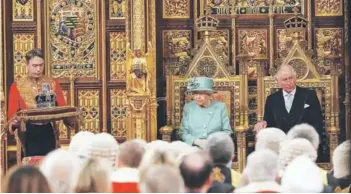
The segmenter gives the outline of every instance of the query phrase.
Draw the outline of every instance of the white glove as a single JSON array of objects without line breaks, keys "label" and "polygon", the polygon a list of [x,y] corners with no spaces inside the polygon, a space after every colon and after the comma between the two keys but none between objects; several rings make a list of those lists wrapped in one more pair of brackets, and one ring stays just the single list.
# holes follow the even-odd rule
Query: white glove
[{"label": "white glove", "polygon": [[194,142],[194,144],[198,146],[202,149],[205,149],[207,145],[208,142],[207,139],[196,139]]}]

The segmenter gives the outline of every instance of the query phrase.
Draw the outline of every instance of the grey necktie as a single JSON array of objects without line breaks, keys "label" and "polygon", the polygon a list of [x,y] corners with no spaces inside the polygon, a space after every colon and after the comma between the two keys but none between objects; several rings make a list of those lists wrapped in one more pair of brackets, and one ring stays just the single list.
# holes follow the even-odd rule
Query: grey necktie
[{"label": "grey necktie", "polygon": [[285,105],[287,112],[290,112],[293,100],[293,94],[291,93],[287,93],[289,94],[285,94],[285,98],[286,96],[285,101]]}]

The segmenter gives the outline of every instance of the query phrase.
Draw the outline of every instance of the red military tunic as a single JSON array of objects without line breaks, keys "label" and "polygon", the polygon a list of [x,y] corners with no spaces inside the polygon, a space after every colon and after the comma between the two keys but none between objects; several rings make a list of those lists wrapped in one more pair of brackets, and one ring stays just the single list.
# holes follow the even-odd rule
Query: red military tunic
[{"label": "red military tunic", "polygon": [[[43,76],[37,79],[26,77],[12,84],[10,90],[9,94],[8,115],[8,120],[12,119],[16,114],[17,111],[25,109],[30,109],[37,108],[36,97],[42,93],[43,86],[49,86],[48,90],[52,93],[56,93],[56,106],[62,106],[66,105],[63,94],[62,89],[58,81],[52,78],[45,76]],[[42,124],[26,122],[26,126],[25,139],[23,147],[24,148],[25,156],[44,156],[58,145],[58,131],[55,131],[51,123],[46,123]]]}]

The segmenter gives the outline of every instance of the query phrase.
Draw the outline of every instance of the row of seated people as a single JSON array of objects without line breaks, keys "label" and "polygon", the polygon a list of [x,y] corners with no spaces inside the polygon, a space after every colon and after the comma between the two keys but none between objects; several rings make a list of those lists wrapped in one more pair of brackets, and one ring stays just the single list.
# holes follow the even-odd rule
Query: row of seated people
[{"label": "row of seated people", "polygon": [[94,134],[84,131],[78,133],[73,137],[68,149],[57,149],[49,153],[37,166],[29,164],[16,166],[9,170],[2,182],[2,192],[14,192],[18,193],[31,192],[85,192],[109,192],[120,193],[137,192],[160,193],[196,192],[200,193],[213,192],[217,193],[246,192],[311,192],[315,193],[326,192],[350,192],[351,175],[349,163],[350,153],[350,141],[345,141],[337,147],[333,154],[333,160],[334,168],[330,172],[320,169],[315,163],[319,142],[318,134],[314,128],[306,124],[295,125],[286,135],[282,130],[275,128],[267,128],[260,130],[257,135],[256,150],[248,156],[246,167],[242,174],[231,169],[231,162],[234,155],[234,143],[228,134],[221,132],[212,133],[208,138],[207,145],[202,149],[192,146],[180,141],[168,142],[158,140],[148,143],[137,139],[127,141],[119,145],[113,136],[107,133]]}]

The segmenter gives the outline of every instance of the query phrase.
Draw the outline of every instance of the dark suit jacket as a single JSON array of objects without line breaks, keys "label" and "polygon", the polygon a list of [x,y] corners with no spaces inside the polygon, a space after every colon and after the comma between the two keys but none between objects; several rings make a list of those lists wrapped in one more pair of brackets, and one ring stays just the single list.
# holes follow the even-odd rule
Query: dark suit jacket
[{"label": "dark suit jacket", "polygon": [[[315,91],[307,88],[302,88],[297,86],[296,91],[290,113],[288,113],[285,107],[285,104],[282,89],[272,94],[268,97],[266,101],[264,115],[264,119],[267,123],[267,127],[276,127],[283,130],[286,133],[296,124],[306,123],[312,125],[317,131],[322,138],[323,126],[323,118],[320,103],[318,99]],[[305,105],[310,107],[305,108]]]}]

